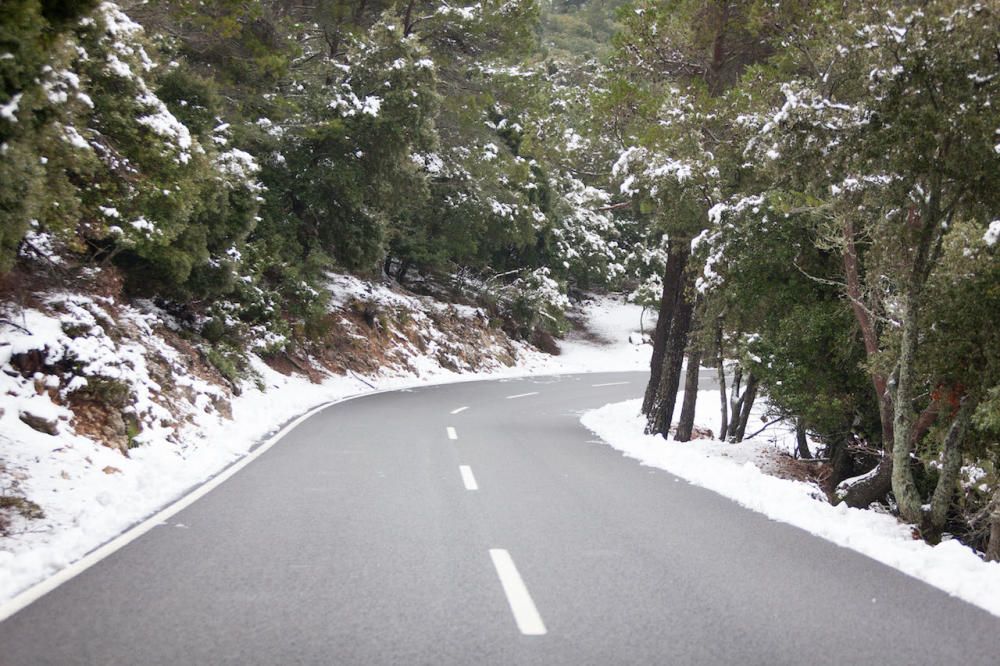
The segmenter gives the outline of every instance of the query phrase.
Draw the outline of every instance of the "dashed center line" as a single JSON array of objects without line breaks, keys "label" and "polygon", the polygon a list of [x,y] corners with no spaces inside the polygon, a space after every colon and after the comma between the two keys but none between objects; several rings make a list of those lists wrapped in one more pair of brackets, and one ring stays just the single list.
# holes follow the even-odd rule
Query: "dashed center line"
[{"label": "dashed center line", "polygon": [[490,555],[496,570],[518,628],[525,635],[543,635],[548,633],[539,613],[508,551],[504,549],[490,549]]},{"label": "dashed center line", "polygon": [[470,467],[466,465],[461,465],[459,468],[462,478],[464,484],[466,489],[472,491],[479,490],[478,485]]},{"label": "dashed center line", "polygon": [[529,392],[527,393],[518,394],[507,396],[506,395],[506,399],[511,400],[509,399],[514,399],[531,396],[540,394],[537,392]]},{"label": "dashed center line", "polygon": [[454,427],[448,426],[446,429],[447,435],[450,440],[457,440],[458,438],[456,431]]},{"label": "dashed center line", "polygon": [[463,406],[458,408],[451,411],[450,414],[454,415],[462,412],[468,409],[468,406]]},{"label": "dashed center line", "polygon": [[593,384],[590,386],[595,387],[602,387],[611,386],[626,385],[631,382],[625,381],[620,382],[613,382]]}]

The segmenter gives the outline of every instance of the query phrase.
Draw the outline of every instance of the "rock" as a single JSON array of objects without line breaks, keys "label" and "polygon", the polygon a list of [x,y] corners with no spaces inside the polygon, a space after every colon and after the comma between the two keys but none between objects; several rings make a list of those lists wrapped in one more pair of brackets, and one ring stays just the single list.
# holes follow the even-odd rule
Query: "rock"
[{"label": "rock", "polygon": [[40,372],[43,368],[45,364],[45,358],[42,351],[38,349],[12,355],[8,363],[15,369],[20,372],[23,377],[33,377],[35,373]]},{"label": "rock", "polygon": [[84,435],[120,452],[127,457],[129,440],[127,425],[120,411],[102,402],[90,399],[84,399],[75,394],[69,406],[74,413],[73,428],[77,434]]},{"label": "rock", "polygon": [[37,431],[54,436],[58,435],[59,429],[58,422],[58,418],[49,419],[32,413],[27,411],[20,411],[19,416],[20,420],[30,427]]},{"label": "rock", "polygon": [[128,457],[129,438],[127,425],[121,413],[116,411],[112,411],[108,413],[104,426],[101,430],[101,439],[106,445],[119,450],[124,456]]},{"label": "rock", "polygon": [[120,469],[109,465],[103,468],[102,471],[106,474],[121,474],[122,472]]}]

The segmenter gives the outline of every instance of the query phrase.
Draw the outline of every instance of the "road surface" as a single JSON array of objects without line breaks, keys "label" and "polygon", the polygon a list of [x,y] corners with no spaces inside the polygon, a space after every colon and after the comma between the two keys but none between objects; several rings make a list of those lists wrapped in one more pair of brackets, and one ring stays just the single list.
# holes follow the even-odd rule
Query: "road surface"
[{"label": "road surface", "polygon": [[875,561],[739,507],[729,500],[637,463],[599,442],[578,423],[581,410],[640,396],[646,379],[640,372],[462,383],[379,394],[332,406],[299,425],[272,449],[193,505],[0,624],[0,664],[345,664],[996,664],[1000,658],[1000,620]]}]

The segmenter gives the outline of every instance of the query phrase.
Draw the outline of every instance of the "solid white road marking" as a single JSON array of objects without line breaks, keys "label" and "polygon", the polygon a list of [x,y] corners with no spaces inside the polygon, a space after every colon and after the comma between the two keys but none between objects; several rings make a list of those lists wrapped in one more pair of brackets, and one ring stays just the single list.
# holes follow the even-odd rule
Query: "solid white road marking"
[{"label": "solid white road marking", "polygon": [[466,489],[471,491],[478,490],[478,485],[470,467],[466,465],[461,465],[459,469]]},{"label": "solid white road marking", "polygon": [[449,440],[457,440],[458,438],[456,431],[454,427],[448,426],[446,429]]},{"label": "solid white road marking", "polygon": [[454,415],[462,412],[468,409],[468,406],[463,406],[451,411],[450,414]]},{"label": "solid white road marking", "polygon": [[506,397],[507,400],[531,396],[540,394],[538,392],[530,392],[526,393],[507,396]]},{"label": "solid white road marking", "polygon": [[626,385],[630,383],[630,382],[624,381],[619,382],[614,382],[604,383],[592,384],[592,387],[602,387],[611,386]]},{"label": "solid white road marking", "polygon": [[535,605],[508,551],[504,549],[490,549],[489,552],[519,630],[525,635],[545,635],[547,631]]}]

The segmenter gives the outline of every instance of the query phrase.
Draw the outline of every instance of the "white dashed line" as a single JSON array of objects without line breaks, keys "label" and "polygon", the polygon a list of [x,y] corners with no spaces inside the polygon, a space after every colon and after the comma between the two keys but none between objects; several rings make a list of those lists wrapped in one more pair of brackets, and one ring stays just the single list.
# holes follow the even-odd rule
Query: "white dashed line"
[{"label": "white dashed line", "polygon": [[525,635],[546,635],[546,628],[524,583],[508,551],[503,549],[490,549],[490,555],[496,570],[518,628]]},{"label": "white dashed line", "polygon": [[470,467],[466,465],[461,465],[459,469],[466,489],[472,491],[479,490],[478,485]]},{"label": "white dashed line", "polygon": [[462,412],[468,409],[468,406],[463,406],[451,411],[450,414],[454,415]]},{"label": "white dashed line", "polygon": [[458,438],[456,431],[454,427],[448,426],[446,429],[448,438],[451,440],[457,440]]},{"label": "white dashed line", "polygon": [[602,387],[611,386],[626,385],[631,382],[624,381],[620,382],[599,383],[590,385],[593,387]]},{"label": "white dashed line", "polygon": [[506,397],[507,400],[531,396],[540,394],[538,392],[527,392],[529,393],[518,394],[507,396]]}]

